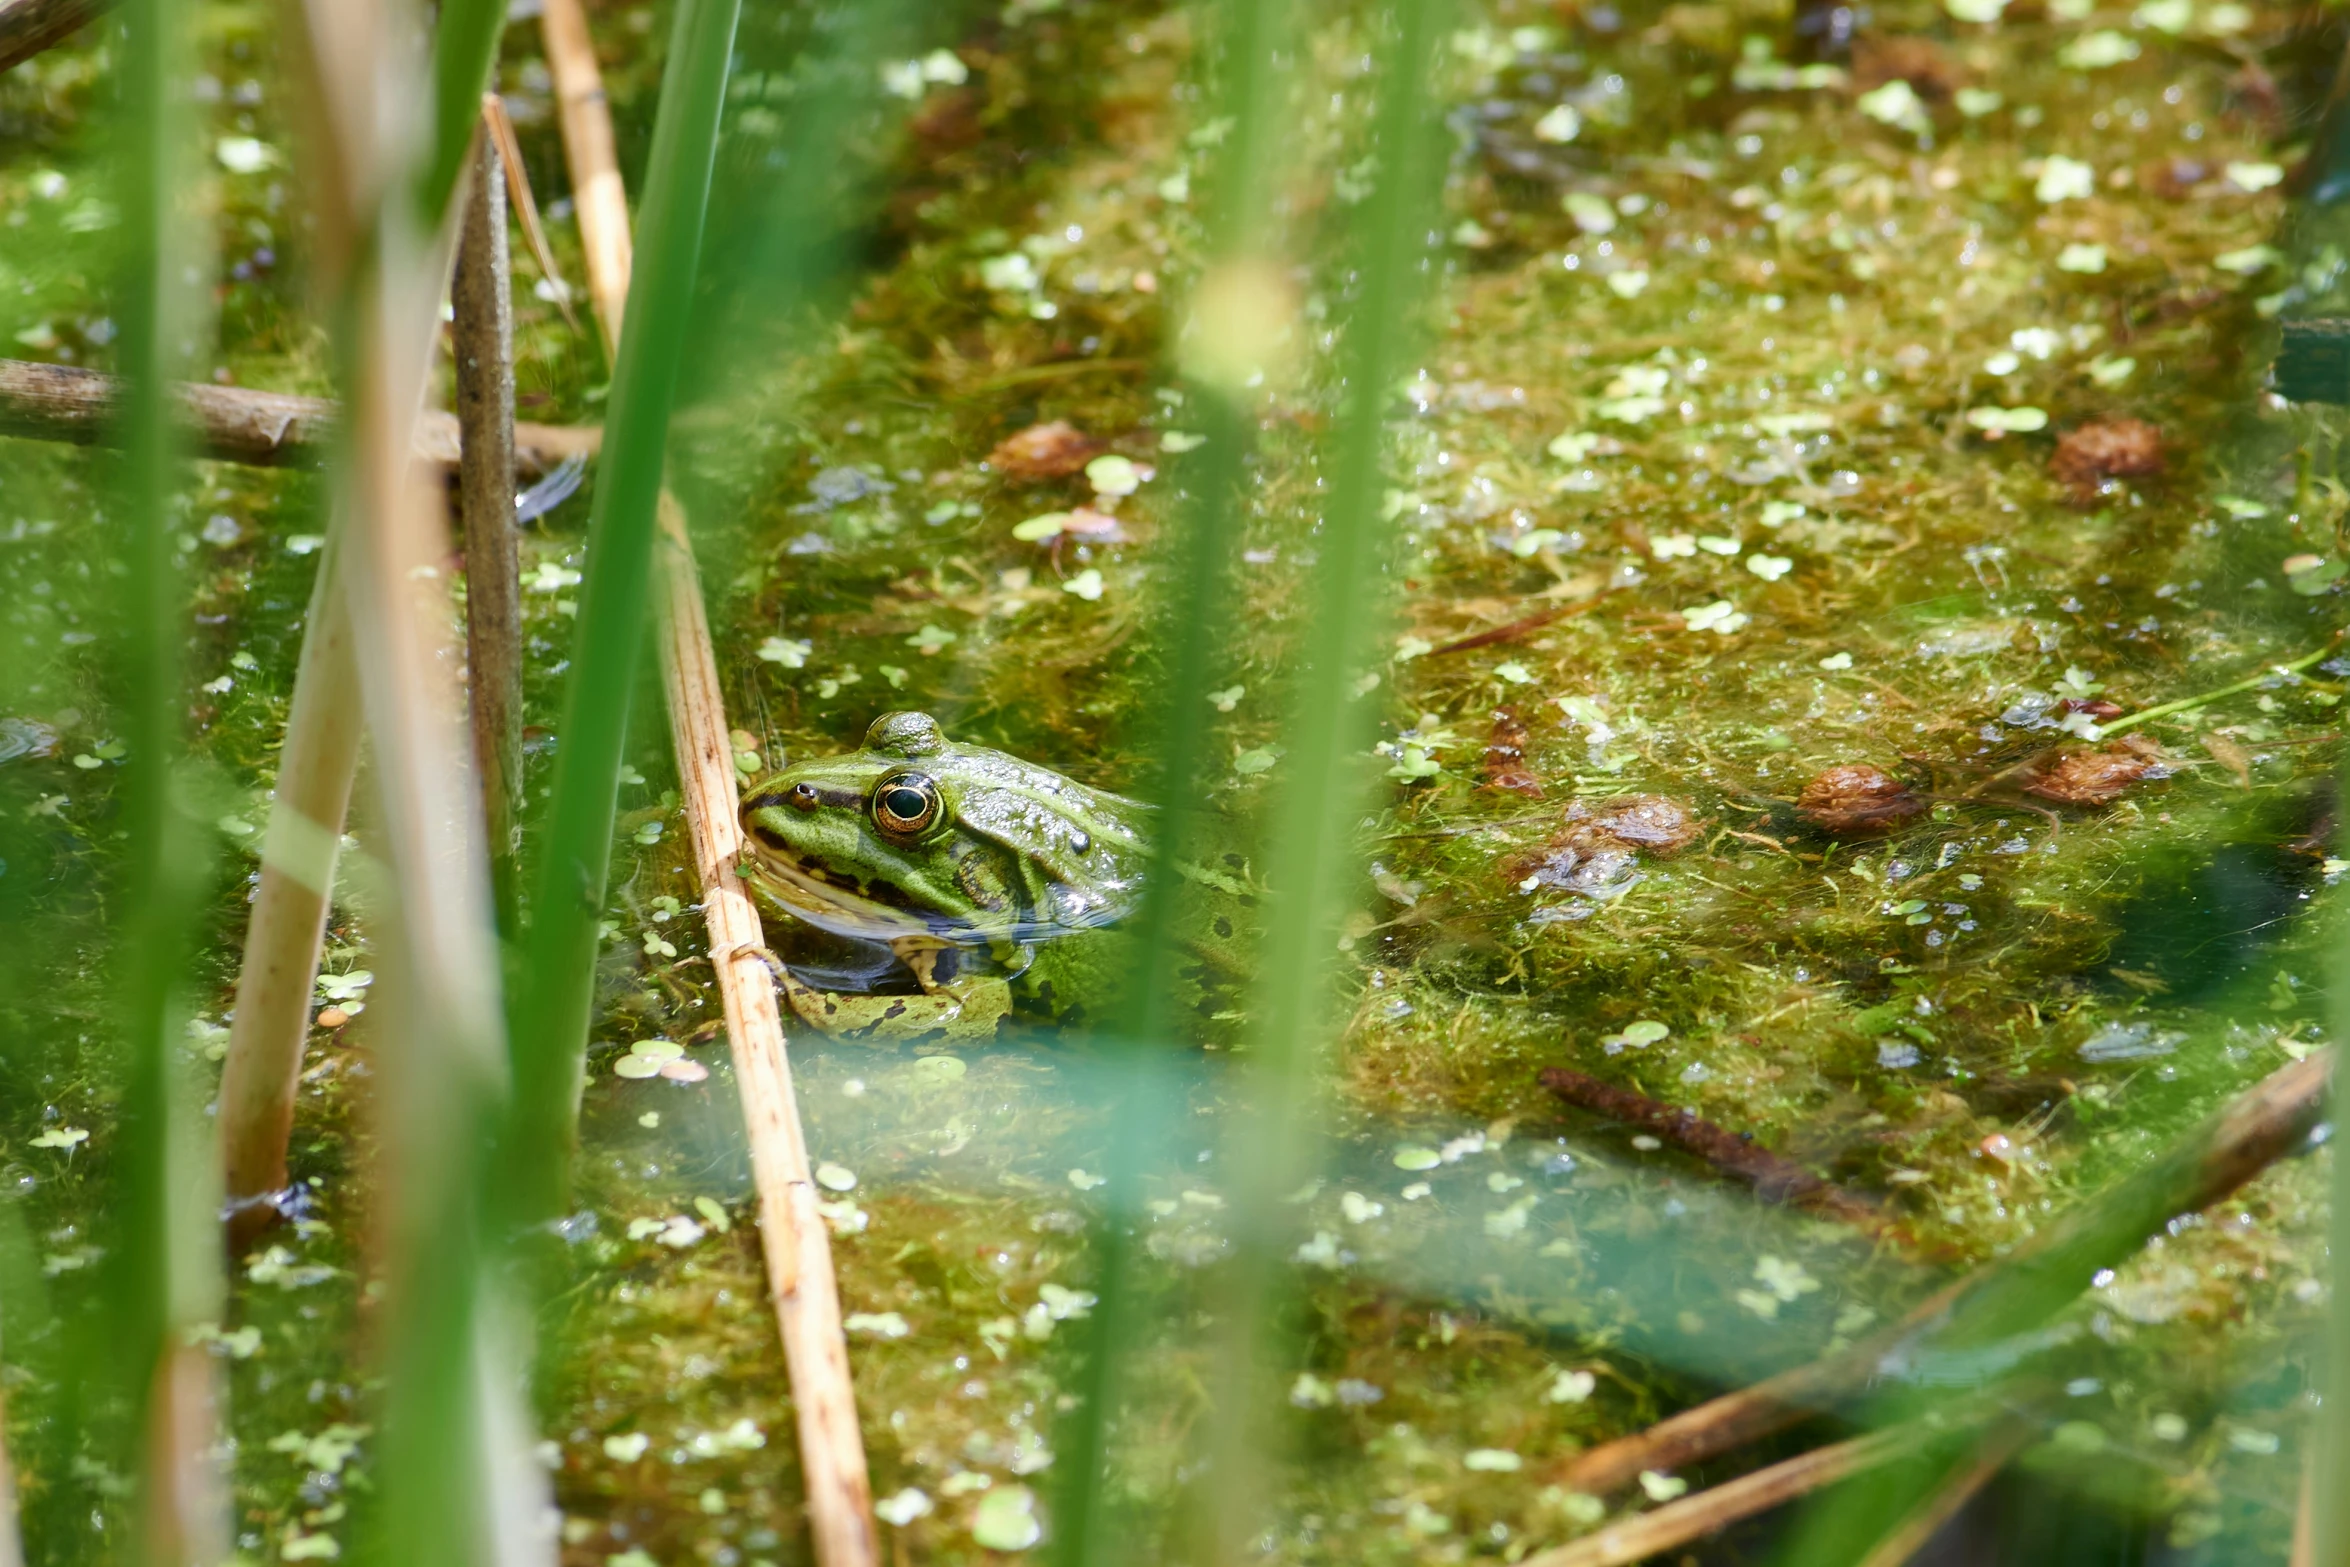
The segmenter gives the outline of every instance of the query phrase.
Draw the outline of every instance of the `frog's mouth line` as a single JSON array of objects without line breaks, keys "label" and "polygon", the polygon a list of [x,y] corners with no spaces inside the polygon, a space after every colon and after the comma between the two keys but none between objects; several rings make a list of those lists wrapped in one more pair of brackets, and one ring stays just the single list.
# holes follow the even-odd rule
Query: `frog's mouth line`
[{"label": "frog's mouth line", "polygon": [[765,849],[752,839],[748,865],[769,895],[782,907],[809,924],[837,935],[880,941],[943,934],[920,916],[888,905],[817,876],[783,856]]}]

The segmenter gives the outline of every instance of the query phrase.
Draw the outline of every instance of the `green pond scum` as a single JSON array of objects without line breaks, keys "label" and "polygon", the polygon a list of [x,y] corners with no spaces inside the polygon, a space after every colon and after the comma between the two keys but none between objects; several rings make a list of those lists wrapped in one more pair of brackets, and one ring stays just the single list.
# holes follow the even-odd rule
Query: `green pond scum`
[{"label": "green pond scum", "polygon": [[[1111,1042],[1087,1031],[1115,1002],[1115,962],[1074,965],[1055,1005],[996,1005],[981,1027],[795,1030],[792,1059],[831,1231],[885,1550],[893,1562],[984,1563],[1053,1549],[1053,1494],[1085,1331],[1099,1302],[1095,1236],[1131,1239],[1107,1514],[1123,1560],[1185,1560],[1203,1550],[1201,1499],[1218,1483],[1208,1429],[1241,1212],[1285,1235],[1256,1544],[1267,1562],[1513,1562],[1832,1437],[1822,1422],[1590,1496],[1559,1482],[1577,1453],[1894,1321],[2151,1160],[2232,1095],[2324,1045],[2342,859],[2334,857],[2350,579],[2342,416],[2269,384],[2279,320],[2350,312],[2350,220],[2296,194],[2346,28],[2340,10],[2234,0],[1879,0],[1847,54],[1769,0],[1461,4],[1433,68],[1446,157],[1414,349],[1389,390],[1382,656],[1351,685],[1375,744],[1332,1015],[1319,1173],[1292,1191],[1236,1190],[1226,1129],[1250,1102],[1244,982],[1158,1037]],[[1347,246],[1382,169],[1370,152],[1380,7],[1305,8],[1283,46],[1269,233],[1244,332],[1202,348],[1188,302],[1230,123],[1208,7],[1044,0],[843,16],[840,8],[753,0],[737,41],[671,479],[696,526],[743,784],[852,792],[868,822],[870,725],[903,712],[1031,781],[1147,798],[1163,702],[1196,704],[1195,870],[1229,845],[1252,907],[1295,759],[1285,728],[1303,659],[1360,257]],[[789,1391],[658,689],[648,668],[622,771],[570,1212],[553,1227],[535,1391],[549,1523],[567,1566],[808,1561]],[[77,1388],[80,1325],[104,1300],[124,1163],[119,964],[135,725],[111,681],[130,615],[121,460],[99,450],[0,440],[0,1359],[31,1560],[117,1560],[130,1548],[134,1488],[100,1438],[122,1393]],[[2012,1386],[2029,1434],[1987,1501],[1961,1520],[1995,1559],[2282,1560],[2300,1505],[2329,1302],[2327,1154],[2281,1163],[2084,1280]],[[238,1561],[333,1560],[360,1552],[382,1390],[370,1122],[375,827],[363,807],[342,864],[292,1143],[295,1218],[231,1259],[219,1320],[194,1338],[219,1360]],[[171,502],[187,799],[219,873],[195,908],[179,1067],[214,1082],[325,512],[321,477],[190,462]],[[305,281],[307,231],[276,11],[217,0],[192,10],[209,305],[186,372],[225,385],[325,394],[332,356]],[[105,23],[0,76],[0,344],[12,357],[116,369],[121,38]],[[515,122],[565,283],[515,248],[518,413],[551,423],[602,417],[611,367],[556,299],[585,277],[536,24],[515,11],[495,84]],[[1640,1129],[1570,1106],[1538,1074],[1563,1067],[1684,1109],[1874,1206],[1870,1229],[1763,1200]],[[584,565],[585,496],[522,534],[528,790],[544,806]],[[1164,620],[1177,532],[1219,442],[1240,442],[1236,557],[1204,624]],[[591,8],[628,177],[639,188],[670,14],[648,3]],[[805,233],[761,216],[807,104],[838,119]],[[864,971],[779,918],[777,956],[863,1003]],[[1784,1516],[1686,1549],[1703,1562],[1780,1560]],[[791,847],[874,875],[871,834]],[[1165,690],[1175,637],[1204,639],[1198,690]],[[789,251],[792,302],[759,315],[761,270]],[[1107,845],[1141,807],[1063,824]],[[1208,378],[1229,371],[1248,415],[1224,419]]]}]

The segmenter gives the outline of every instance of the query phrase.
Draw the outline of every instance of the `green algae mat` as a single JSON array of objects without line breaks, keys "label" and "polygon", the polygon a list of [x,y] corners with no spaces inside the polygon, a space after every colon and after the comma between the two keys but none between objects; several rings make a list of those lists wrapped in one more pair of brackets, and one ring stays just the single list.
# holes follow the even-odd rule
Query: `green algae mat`
[{"label": "green algae mat", "polygon": [[[1261,930],[1223,929],[1183,960],[1239,977],[1127,1040],[1106,997],[977,1028],[794,1029],[792,1060],[831,1229],[884,1551],[892,1562],[1045,1561],[1078,1487],[1112,1520],[1092,1559],[1521,1562],[1853,1432],[1837,1416],[1584,1490],[1575,1460],[1722,1393],[1864,1340],[2148,1166],[2233,1097],[2324,1048],[2350,574],[2341,415],[2271,373],[2283,324],[2349,310],[2350,220],[2328,204],[2323,114],[2348,31],[2337,11],[2149,0],[1880,3],[1840,48],[1824,19],[1756,3],[1460,5],[1442,20],[1430,74],[1439,198],[1416,220],[1403,357],[1371,400],[1379,436],[1377,658],[1349,677],[1347,860],[1309,1115],[1289,1159],[1233,1138],[1262,1094],[1246,973]],[[929,713],[955,743],[1145,796],[1181,703],[1201,735],[1186,869],[1235,908],[1274,910],[1382,163],[1380,8],[1311,8],[1282,44],[1247,325],[1200,350],[1193,289],[1218,251],[1217,169],[1233,128],[1212,10],[1057,0],[900,17],[835,49],[814,7],[747,8],[727,113],[673,481],[695,523],[744,783],[858,748],[881,714]],[[657,692],[646,677],[619,803],[571,1213],[535,1264],[546,1550],[569,1565],[806,1561],[789,1391],[765,1292],[747,1155]],[[0,1360],[33,1560],[117,1559],[133,1537],[135,1482],[100,1450],[53,1438],[78,1396],[56,1349],[106,1288],[122,1079],[109,1038],[126,751],[101,658],[122,629],[104,453],[0,440]],[[1997,1408],[2005,1465],[1922,1560],[2276,1562],[2305,1510],[2330,1297],[2328,1156],[2288,1157],[2081,1278],[2054,1317],[1905,1386],[1963,1432]],[[372,1166],[375,825],[363,804],[330,925],[293,1141],[296,1217],[229,1260],[217,1356],[237,1559],[360,1556],[378,1429]],[[184,711],[221,875],[198,932],[184,1054],[216,1077],[327,484],[309,473],[197,463],[177,497]],[[187,372],[221,384],[325,394],[283,42],[268,10],[215,4],[196,13],[213,309]],[[18,358],[107,368],[118,43],[103,26],[0,77],[0,333]],[[584,497],[527,524],[523,544],[529,794],[550,771],[585,568]],[[759,317],[774,238],[750,215],[790,161],[793,105],[856,80],[822,225],[829,286]],[[519,413],[592,424],[610,367],[525,259],[516,282]],[[570,289],[583,271],[536,27],[517,19],[498,63]],[[649,140],[668,13],[628,4],[592,13],[633,181]],[[1207,614],[1170,621],[1184,531],[1228,485],[1236,508]],[[1665,1560],[1805,1560],[1798,1508],[1677,1547]],[[818,990],[877,983],[837,938],[771,918],[777,962]],[[1106,1352],[1115,1390],[1099,1483],[1071,1477],[1072,1419]],[[1234,1277],[1271,1246],[1253,1382],[1229,1375]],[[1236,1544],[1214,1498],[1243,1490],[1261,1510]]]}]

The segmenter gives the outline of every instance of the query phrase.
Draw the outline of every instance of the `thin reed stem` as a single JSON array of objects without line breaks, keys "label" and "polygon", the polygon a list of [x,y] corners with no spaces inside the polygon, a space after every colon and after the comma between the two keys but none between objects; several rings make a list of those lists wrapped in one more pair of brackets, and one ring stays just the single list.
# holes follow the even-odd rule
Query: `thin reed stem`
[{"label": "thin reed stem", "polygon": [[1283,784],[1273,822],[1268,880],[1275,897],[1249,1007],[1250,1107],[1227,1144],[1237,1194],[1233,1270],[1219,1317],[1227,1327],[1209,1439],[1214,1457],[1213,1534],[1216,1559],[1229,1565],[1252,1559],[1266,1499],[1265,1433],[1260,1415],[1287,1236],[1279,1198],[1306,1180],[1318,1163],[1317,1077],[1334,1036],[1330,986],[1360,811],[1369,790],[1362,756],[1372,720],[1355,686],[1370,664],[1385,611],[1379,585],[1390,533],[1381,513],[1390,390],[1401,368],[1423,285],[1426,223],[1443,141],[1432,116],[1432,65],[1440,36],[1440,0],[1402,0],[1388,11],[1373,145],[1379,174],[1349,242],[1355,278],[1340,361],[1345,389],[1304,645],[1312,651],[1294,689]]},{"label": "thin reed stem", "polygon": [[[1242,389],[1210,383],[1195,386],[1192,417],[1206,441],[1188,476],[1195,496],[1177,533],[1172,592],[1161,610],[1159,636],[1168,658],[1158,708],[1146,731],[1159,737],[1145,794],[1161,806],[1141,905],[1133,924],[1135,957],[1107,1032],[1108,1044],[1130,1059],[1172,1043],[1183,883],[1178,868],[1197,852],[1209,733],[1207,692],[1220,644],[1202,631],[1216,620],[1247,506],[1248,459],[1254,444],[1253,400]],[[1092,1228],[1095,1304],[1067,1385],[1076,1401],[1060,1431],[1054,1550],[1061,1567],[1103,1567],[1125,1555],[1104,1505],[1109,1424],[1123,1394],[1122,1361],[1146,1330],[1134,1293],[1132,1229],[1144,1173],[1139,1084],[1129,1074],[1113,1079],[1117,1100],[1109,1109],[1100,1221]],[[1233,0],[1217,11],[1222,31],[1220,118],[1229,125],[1213,178],[1210,278],[1266,265],[1270,223],[1268,194],[1277,126],[1278,54],[1295,26],[1292,5]]]}]

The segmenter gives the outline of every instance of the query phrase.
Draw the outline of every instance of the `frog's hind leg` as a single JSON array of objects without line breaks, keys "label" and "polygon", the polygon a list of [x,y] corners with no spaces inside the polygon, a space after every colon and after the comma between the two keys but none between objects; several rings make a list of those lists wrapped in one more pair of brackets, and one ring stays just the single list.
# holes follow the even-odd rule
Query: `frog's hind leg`
[{"label": "frog's hind leg", "polygon": [[789,1010],[805,1024],[826,1033],[847,1033],[853,1026],[851,1020],[844,1018],[841,997],[814,988],[799,980],[772,950],[762,945],[743,943],[722,954],[722,958],[756,956],[768,968]]}]

